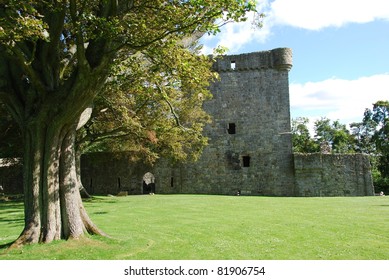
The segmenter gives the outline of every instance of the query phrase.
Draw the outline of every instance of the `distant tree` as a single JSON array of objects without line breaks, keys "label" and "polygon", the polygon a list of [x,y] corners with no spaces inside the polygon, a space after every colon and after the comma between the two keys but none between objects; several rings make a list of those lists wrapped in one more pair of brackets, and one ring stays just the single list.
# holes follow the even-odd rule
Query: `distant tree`
[{"label": "distant tree", "polygon": [[351,135],[349,131],[346,127],[346,125],[342,124],[337,120],[331,123],[331,120],[325,117],[315,122],[314,128],[315,132],[315,139],[318,144],[325,142],[329,144],[333,153],[350,153],[354,152],[353,145],[354,139]]},{"label": "distant tree", "polygon": [[75,164],[75,144],[76,130],[81,127],[85,119],[80,123],[80,115],[90,107],[98,93],[102,90],[113,69],[120,66],[123,56],[135,57],[142,51],[152,48],[157,52],[192,34],[200,32],[217,33],[221,25],[229,21],[245,20],[247,11],[255,11],[255,1],[236,0],[188,1],[136,0],[132,1],[118,0],[106,0],[78,1],[74,0],[52,1],[43,0],[25,1],[8,0],[0,2],[0,99],[18,125],[22,136],[24,149],[23,153],[25,212],[25,226],[20,236],[14,244],[19,245],[28,243],[47,242],[60,239],[78,238],[86,233],[105,234],[92,223],[83,206],[78,189],[77,172]]},{"label": "distant tree", "polygon": [[320,145],[317,144],[311,136],[310,133],[308,126],[309,122],[309,119],[304,117],[298,117],[300,118],[292,119],[292,134],[293,152],[302,153],[312,153],[319,152],[320,150]]},{"label": "distant tree", "polygon": [[374,179],[377,186],[382,189],[389,190],[389,101],[378,101],[373,104],[373,110],[367,109],[364,114],[363,125],[365,129],[369,131],[369,135],[371,142],[375,147],[376,164],[378,172]]},{"label": "distant tree", "polygon": [[359,153],[362,153],[371,155],[375,155],[376,153],[376,149],[375,145],[373,141],[373,136],[375,132],[376,124],[371,120],[366,119],[361,122],[355,122],[350,124],[351,134],[354,138],[355,139],[354,144],[354,150]]}]

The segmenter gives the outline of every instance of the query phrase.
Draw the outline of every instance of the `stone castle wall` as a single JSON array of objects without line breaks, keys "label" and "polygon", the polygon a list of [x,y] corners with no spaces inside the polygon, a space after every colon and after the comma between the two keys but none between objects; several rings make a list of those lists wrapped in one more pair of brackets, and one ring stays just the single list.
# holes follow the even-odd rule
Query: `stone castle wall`
[{"label": "stone castle wall", "polygon": [[0,159],[0,185],[4,191],[0,191],[8,194],[19,194],[23,192],[22,165],[20,159]]},{"label": "stone castle wall", "polygon": [[270,195],[287,196],[293,194],[294,188],[292,145],[290,132],[290,115],[288,71],[292,65],[290,49],[277,49],[277,50],[230,56],[226,56],[215,63],[214,68],[219,72],[220,80],[212,85],[210,89],[214,98],[204,104],[204,108],[213,118],[213,122],[205,128],[204,133],[209,139],[209,143],[198,162],[171,168],[158,165],[155,169],[156,175],[161,181],[161,192],[168,192],[177,190],[186,193],[232,194],[240,190],[243,193],[255,195]]},{"label": "stone castle wall", "polygon": [[[153,167],[140,164],[135,165],[129,161],[130,155],[123,153],[114,154],[106,153],[93,153],[82,156],[82,180],[89,193],[102,195],[115,194],[125,190],[128,194],[143,194],[143,177],[148,172],[152,172],[155,177],[155,192],[166,194],[186,193],[219,194],[234,195],[239,189],[242,195],[275,195],[271,193],[261,193],[254,183],[249,178],[250,171],[242,169],[240,176],[236,173],[234,177],[231,176],[221,180],[216,173],[207,169],[194,174],[193,164],[172,166],[165,162]],[[301,196],[305,197],[320,196],[370,196],[374,194],[369,156],[361,154],[353,154],[347,155],[314,153],[316,154],[293,154],[294,172],[293,179],[294,185],[293,192],[288,196]],[[232,182],[226,182],[228,178]],[[197,180],[194,176],[198,176]]]},{"label": "stone castle wall", "polygon": [[83,185],[90,194],[100,194],[104,195],[109,194],[116,194],[125,190],[128,194],[142,194],[143,175],[152,169],[149,166],[140,164],[134,164],[131,160],[132,157],[127,153],[123,152],[124,153],[90,153],[81,156],[81,177]]},{"label": "stone castle wall", "polygon": [[374,195],[374,191],[371,173],[371,168],[369,159],[367,155],[357,154],[344,155],[336,154],[323,154],[318,153],[314,154],[294,154],[295,173],[296,183],[296,196],[367,196]]},{"label": "stone castle wall", "polygon": [[[85,188],[92,194],[116,194],[124,191],[130,194],[143,194],[151,190],[160,193],[191,193],[232,195],[238,193],[246,195],[297,196],[354,196],[374,194],[368,157],[361,155],[326,155],[316,154],[308,155],[292,154],[288,71],[292,68],[292,50],[287,48],[280,48],[275,50],[228,56],[216,61],[213,67],[220,74],[220,80],[212,84],[210,89],[214,98],[204,104],[204,108],[213,118],[213,122],[205,127],[204,133],[209,139],[209,144],[198,161],[193,163],[171,165],[163,158],[153,167],[141,163],[133,164],[128,153],[98,153],[83,155],[81,163],[81,177]],[[149,172],[153,173],[153,186],[146,186],[144,175]]]}]

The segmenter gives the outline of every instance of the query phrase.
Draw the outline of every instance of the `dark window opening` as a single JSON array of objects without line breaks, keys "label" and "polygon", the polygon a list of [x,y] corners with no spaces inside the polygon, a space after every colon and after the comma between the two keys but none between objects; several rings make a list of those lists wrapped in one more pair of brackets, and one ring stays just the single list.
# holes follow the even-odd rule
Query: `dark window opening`
[{"label": "dark window opening", "polygon": [[234,70],[236,69],[236,61],[231,61],[231,69]]},{"label": "dark window opening", "polygon": [[242,159],[243,163],[243,167],[250,167],[250,156],[243,156]]},{"label": "dark window opening", "polygon": [[236,132],[236,127],[235,123],[229,123],[228,128],[228,134],[235,134]]},{"label": "dark window opening", "polygon": [[121,191],[121,181],[120,177],[117,178],[118,186],[118,190]]}]

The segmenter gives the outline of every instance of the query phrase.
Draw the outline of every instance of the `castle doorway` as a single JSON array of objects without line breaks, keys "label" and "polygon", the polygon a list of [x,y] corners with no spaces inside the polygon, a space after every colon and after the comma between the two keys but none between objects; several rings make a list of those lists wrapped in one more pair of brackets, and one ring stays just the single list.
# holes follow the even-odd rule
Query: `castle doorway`
[{"label": "castle doorway", "polygon": [[143,178],[142,189],[142,193],[145,194],[155,194],[155,176],[150,172],[148,172],[144,174]]}]

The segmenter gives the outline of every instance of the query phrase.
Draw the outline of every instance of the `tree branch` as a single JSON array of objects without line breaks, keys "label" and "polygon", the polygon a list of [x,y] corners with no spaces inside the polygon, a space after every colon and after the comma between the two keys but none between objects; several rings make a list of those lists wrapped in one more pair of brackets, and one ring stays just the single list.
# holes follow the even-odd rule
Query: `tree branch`
[{"label": "tree branch", "polygon": [[75,31],[77,52],[76,54],[78,59],[79,70],[80,69],[82,73],[90,69],[85,53],[84,38],[83,39],[82,31],[79,24],[77,6],[76,0],[70,0],[70,16],[72,20],[72,24]]},{"label": "tree branch", "polygon": [[187,130],[181,123],[179,117],[176,113],[175,110],[168,97],[165,93],[163,93],[162,89],[159,87],[157,87],[158,91],[160,94],[163,100],[167,103],[171,113],[172,114],[174,119],[176,123],[176,126],[181,128],[185,130]]}]

